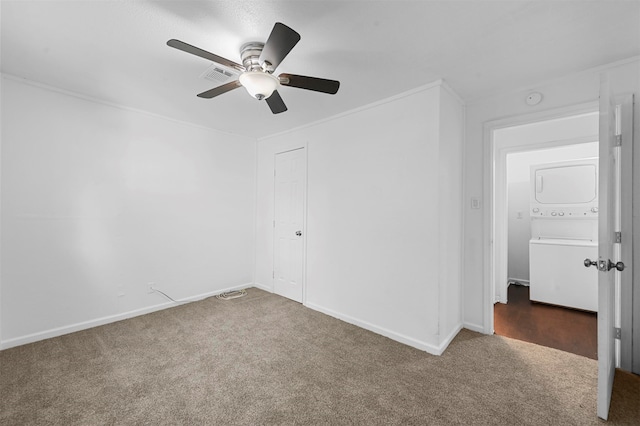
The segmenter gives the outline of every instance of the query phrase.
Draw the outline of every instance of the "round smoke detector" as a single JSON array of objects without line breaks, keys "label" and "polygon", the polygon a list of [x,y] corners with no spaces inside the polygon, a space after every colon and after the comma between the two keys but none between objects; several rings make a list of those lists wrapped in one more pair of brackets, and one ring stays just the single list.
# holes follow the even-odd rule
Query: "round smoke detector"
[{"label": "round smoke detector", "polygon": [[533,106],[538,104],[541,102],[542,98],[543,97],[541,93],[537,92],[532,92],[527,96],[526,101],[527,105]]}]

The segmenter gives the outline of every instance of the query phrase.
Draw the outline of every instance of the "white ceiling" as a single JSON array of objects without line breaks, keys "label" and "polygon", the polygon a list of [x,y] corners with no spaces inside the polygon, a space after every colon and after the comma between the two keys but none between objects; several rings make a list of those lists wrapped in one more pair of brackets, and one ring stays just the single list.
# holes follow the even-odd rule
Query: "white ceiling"
[{"label": "white ceiling", "polygon": [[[443,78],[464,100],[473,100],[640,54],[640,1],[453,1],[328,1],[132,1],[1,1],[1,72],[129,107],[233,133],[257,137],[273,134],[354,109]],[[274,116],[265,103],[253,99],[241,88],[207,101],[195,95],[217,85],[200,77],[211,62],[166,46],[167,39],[175,38],[240,63],[239,47],[247,41],[265,41],[277,20],[300,32],[302,39],[276,71],[341,80],[340,92],[334,96],[286,87],[279,90],[290,111]]]}]

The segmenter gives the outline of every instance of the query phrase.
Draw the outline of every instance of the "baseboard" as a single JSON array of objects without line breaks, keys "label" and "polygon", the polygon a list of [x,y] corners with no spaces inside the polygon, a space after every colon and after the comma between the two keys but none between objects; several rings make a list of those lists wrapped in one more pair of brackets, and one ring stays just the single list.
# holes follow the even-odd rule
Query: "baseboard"
[{"label": "baseboard", "polygon": [[261,283],[255,282],[253,283],[253,287],[272,293],[273,293],[273,289],[272,286],[268,286]]},{"label": "baseboard", "polygon": [[439,346],[441,349],[441,353],[443,353],[457,335],[461,330],[463,328],[462,324],[458,324],[445,339],[441,342]]},{"label": "baseboard", "polygon": [[525,286],[529,286],[530,285],[530,281],[527,279],[510,278],[509,277],[507,281],[509,285],[510,284],[513,283]]},{"label": "baseboard", "polygon": [[476,332],[484,334],[488,334],[485,331],[484,326],[472,323],[466,322],[463,323],[463,328]]},{"label": "baseboard", "polygon": [[[26,335],[6,340],[0,341],[0,350],[8,349],[14,347],[83,330],[147,314],[174,306],[177,304],[169,301],[163,303],[130,311],[73,324]],[[226,292],[243,289],[254,286],[253,282],[241,285],[238,285],[193,296],[179,300],[180,303],[187,303],[200,300]]]},{"label": "baseboard", "polygon": [[434,355],[441,355],[444,351],[457,332],[451,334],[449,342],[437,346],[418,340],[370,323],[333,310],[316,304],[307,302],[305,306],[309,308],[323,313],[346,322],[389,338],[399,342],[427,352]]}]

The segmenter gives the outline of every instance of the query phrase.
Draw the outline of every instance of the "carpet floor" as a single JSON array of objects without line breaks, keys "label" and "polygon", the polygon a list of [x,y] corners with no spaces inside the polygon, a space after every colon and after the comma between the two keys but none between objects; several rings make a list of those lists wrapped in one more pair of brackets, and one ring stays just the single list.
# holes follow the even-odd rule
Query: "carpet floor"
[{"label": "carpet floor", "polygon": [[[0,425],[248,425],[269,424],[464,425],[603,425],[596,417],[596,360],[500,336],[489,336],[462,330],[440,358],[338,320],[278,296],[251,287],[246,297],[227,301],[211,298],[91,329],[6,350],[0,352]],[[628,425],[640,423],[640,377],[617,371],[609,425]]]}]

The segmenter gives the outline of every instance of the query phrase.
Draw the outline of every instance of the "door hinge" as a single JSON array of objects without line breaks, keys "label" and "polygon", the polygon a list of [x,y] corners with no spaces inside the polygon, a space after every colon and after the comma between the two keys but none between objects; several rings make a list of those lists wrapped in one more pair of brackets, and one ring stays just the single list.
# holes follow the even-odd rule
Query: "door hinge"
[{"label": "door hinge", "polygon": [[622,135],[620,134],[616,135],[615,136],[615,137],[613,145],[616,146],[621,146],[622,144]]},{"label": "door hinge", "polygon": [[275,227],[275,225],[276,223],[274,219],[272,222],[273,224],[274,229]]},{"label": "door hinge", "polygon": [[615,232],[614,235],[614,239],[615,243],[621,244],[622,242],[622,233],[620,232]]},{"label": "door hinge", "polygon": [[614,338],[618,340],[621,340],[621,328],[614,328]]},{"label": "door hinge", "polygon": [[275,271],[272,271],[272,278],[275,278]]}]

